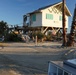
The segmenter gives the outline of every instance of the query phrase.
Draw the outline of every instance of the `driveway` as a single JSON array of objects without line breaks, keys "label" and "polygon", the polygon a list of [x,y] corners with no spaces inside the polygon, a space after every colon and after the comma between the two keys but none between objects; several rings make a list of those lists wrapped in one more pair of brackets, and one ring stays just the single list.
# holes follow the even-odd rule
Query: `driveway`
[{"label": "driveway", "polygon": [[[45,43],[40,43],[36,45],[35,43],[7,43],[8,45],[6,47],[2,48],[0,48],[0,73],[1,71],[0,75],[3,75],[1,74],[6,75],[47,75],[48,71],[48,61],[64,60],[70,58],[75,58],[76,56],[75,57],[75,52],[74,53],[72,52],[68,57],[63,55],[66,53],[69,54],[72,49],[73,52],[73,50],[75,51],[76,47],[66,48],[61,48],[61,43],[55,42],[53,42],[49,43],[51,42],[47,42]],[[72,56],[73,54],[73,57]]]}]

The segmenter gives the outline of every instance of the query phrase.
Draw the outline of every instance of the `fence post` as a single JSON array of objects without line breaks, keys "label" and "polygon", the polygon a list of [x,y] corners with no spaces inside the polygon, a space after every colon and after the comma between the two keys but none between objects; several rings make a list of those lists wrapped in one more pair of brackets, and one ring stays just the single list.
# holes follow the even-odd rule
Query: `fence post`
[{"label": "fence post", "polygon": [[38,40],[36,35],[36,39],[35,42],[37,46],[37,40]]}]

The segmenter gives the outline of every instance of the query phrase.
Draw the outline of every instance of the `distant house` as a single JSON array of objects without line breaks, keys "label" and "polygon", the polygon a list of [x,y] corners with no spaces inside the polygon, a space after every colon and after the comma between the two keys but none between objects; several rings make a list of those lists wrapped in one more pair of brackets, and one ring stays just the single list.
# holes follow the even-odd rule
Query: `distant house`
[{"label": "distant house", "polygon": [[[48,29],[57,30],[62,29],[62,2],[61,2],[54,4],[50,5],[40,8],[39,9],[32,12],[28,13],[27,14],[23,16],[23,26],[27,26],[33,28],[39,28],[44,34]],[[68,28],[68,17],[72,15],[71,14],[69,10],[66,5],[65,3],[66,17],[66,28]]]}]

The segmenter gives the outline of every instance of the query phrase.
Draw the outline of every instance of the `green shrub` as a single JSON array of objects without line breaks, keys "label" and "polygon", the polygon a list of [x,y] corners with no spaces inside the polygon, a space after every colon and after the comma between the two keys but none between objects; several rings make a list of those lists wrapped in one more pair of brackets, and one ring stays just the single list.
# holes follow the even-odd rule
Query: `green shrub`
[{"label": "green shrub", "polygon": [[44,34],[39,31],[38,32],[34,32],[32,36],[35,38],[36,38],[37,35],[38,41],[40,41],[46,36]]},{"label": "green shrub", "polygon": [[46,40],[48,41],[52,40],[52,33],[50,32],[48,32],[46,36]]},{"label": "green shrub", "polygon": [[12,42],[17,42],[22,41],[22,38],[20,37],[18,37],[18,35],[12,32],[13,33],[9,33],[5,39],[5,41]]}]

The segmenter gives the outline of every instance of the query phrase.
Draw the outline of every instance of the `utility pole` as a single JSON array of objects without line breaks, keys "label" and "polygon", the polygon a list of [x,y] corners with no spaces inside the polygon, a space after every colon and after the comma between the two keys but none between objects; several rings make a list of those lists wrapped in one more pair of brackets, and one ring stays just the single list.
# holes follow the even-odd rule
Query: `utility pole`
[{"label": "utility pole", "polygon": [[66,41],[67,43],[66,36],[66,24],[65,11],[65,0],[63,0],[62,7],[62,20],[63,32],[63,42],[62,46],[66,46]]}]

